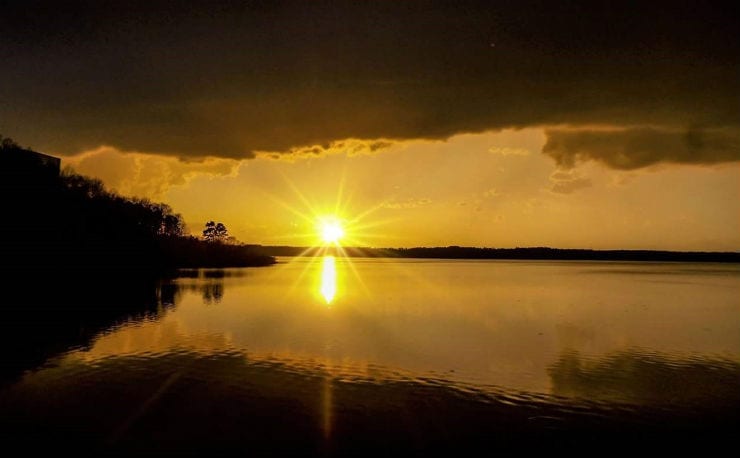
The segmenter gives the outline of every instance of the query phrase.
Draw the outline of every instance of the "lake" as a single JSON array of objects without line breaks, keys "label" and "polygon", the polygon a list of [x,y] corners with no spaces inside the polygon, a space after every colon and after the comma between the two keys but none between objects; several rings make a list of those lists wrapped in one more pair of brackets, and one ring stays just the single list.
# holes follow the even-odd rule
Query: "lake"
[{"label": "lake", "polygon": [[5,443],[21,441],[26,448],[74,446],[77,451],[117,452],[123,454],[210,454],[229,451],[262,454],[340,455],[417,454],[430,452],[519,451],[559,449],[579,454],[658,445],[665,449],[706,451],[734,443],[740,407],[740,266],[735,264],[377,259],[319,257],[280,259],[280,264],[265,268],[181,271],[178,278],[143,284],[115,278],[101,286],[79,281],[61,285],[30,313],[24,300],[8,300],[2,345],[5,364],[0,392],[0,426]]}]

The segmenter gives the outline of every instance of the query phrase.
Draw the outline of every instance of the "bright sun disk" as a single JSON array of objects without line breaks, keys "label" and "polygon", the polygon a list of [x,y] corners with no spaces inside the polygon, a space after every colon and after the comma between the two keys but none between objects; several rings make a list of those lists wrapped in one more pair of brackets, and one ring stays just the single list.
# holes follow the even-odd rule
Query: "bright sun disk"
[{"label": "bright sun disk", "polygon": [[320,223],[320,232],[322,240],[326,243],[330,243],[337,244],[344,235],[344,231],[339,221],[334,219],[329,220],[325,220]]}]

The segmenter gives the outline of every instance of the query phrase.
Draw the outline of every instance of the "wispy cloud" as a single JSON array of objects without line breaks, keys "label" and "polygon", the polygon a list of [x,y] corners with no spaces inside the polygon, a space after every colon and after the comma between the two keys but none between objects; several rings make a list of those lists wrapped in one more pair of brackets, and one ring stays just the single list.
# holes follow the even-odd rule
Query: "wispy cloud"
[{"label": "wispy cloud", "polygon": [[569,194],[581,189],[591,187],[592,183],[590,179],[583,177],[577,172],[573,170],[557,170],[550,175],[551,186],[549,188],[552,193]]},{"label": "wispy cloud", "polygon": [[498,155],[507,156],[527,156],[531,153],[526,149],[522,148],[502,147],[497,146],[489,148],[489,153]]},{"label": "wispy cloud", "polygon": [[417,208],[422,207],[428,205],[432,202],[431,199],[425,198],[416,198],[398,199],[394,198],[387,201],[382,204],[382,208],[395,209],[404,209]]},{"label": "wispy cloud", "polygon": [[377,152],[391,147],[398,143],[392,140],[384,139],[371,140],[350,138],[331,142],[325,145],[315,145],[291,148],[285,151],[257,151],[255,155],[259,158],[288,161],[293,161],[303,159],[315,158],[327,155],[338,154],[345,154],[349,156],[353,156],[367,154],[373,154]]}]

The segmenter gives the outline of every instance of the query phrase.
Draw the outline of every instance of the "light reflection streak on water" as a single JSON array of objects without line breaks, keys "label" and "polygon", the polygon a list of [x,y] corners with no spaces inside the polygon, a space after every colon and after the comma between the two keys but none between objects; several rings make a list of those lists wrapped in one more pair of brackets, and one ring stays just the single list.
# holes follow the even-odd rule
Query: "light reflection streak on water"
[{"label": "light reflection streak on water", "polygon": [[323,259],[321,274],[320,292],[328,306],[332,302],[336,294],[337,286],[337,278],[335,260],[334,256],[325,256]]}]

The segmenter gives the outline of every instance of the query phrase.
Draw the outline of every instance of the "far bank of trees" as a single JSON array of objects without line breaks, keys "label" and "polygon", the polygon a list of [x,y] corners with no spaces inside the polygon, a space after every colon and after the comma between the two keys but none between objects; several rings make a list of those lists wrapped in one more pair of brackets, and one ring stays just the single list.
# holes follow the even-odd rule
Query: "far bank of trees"
[{"label": "far bank of trees", "polygon": [[740,252],[683,252],[648,250],[602,250],[580,249],[562,249],[543,247],[495,248],[450,246],[440,247],[390,248],[348,247],[335,248],[315,247],[265,246],[259,248],[263,253],[275,256],[321,256],[327,254],[355,257],[410,258],[445,259],[482,259],[517,260],[570,260],[593,261],[644,261],[667,262],[717,262],[740,263]]}]

